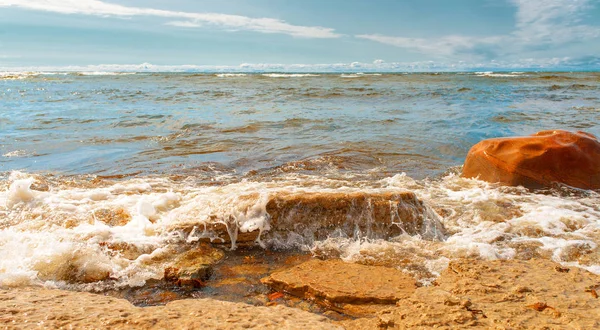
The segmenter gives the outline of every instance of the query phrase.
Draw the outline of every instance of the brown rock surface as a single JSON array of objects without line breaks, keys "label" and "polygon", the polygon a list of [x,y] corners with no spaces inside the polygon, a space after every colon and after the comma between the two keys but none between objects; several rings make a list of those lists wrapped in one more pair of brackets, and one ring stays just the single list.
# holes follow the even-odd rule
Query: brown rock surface
[{"label": "brown rock surface", "polygon": [[[266,205],[266,212],[269,218],[271,230],[262,236],[269,237],[286,237],[291,232],[310,238],[325,238],[336,230],[342,230],[347,236],[353,236],[358,228],[363,237],[380,238],[389,238],[405,232],[411,235],[419,234],[423,237],[429,239],[440,239],[444,237],[445,231],[436,214],[430,210],[418,199],[414,193],[406,191],[371,193],[350,193],[328,192],[311,193],[277,194],[271,197]],[[219,237],[213,243],[231,243],[231,236],[227,226],[219,220],[219,215],[214,215],[215,223],[196,225],[196,231],[204,233],[204,236]],[[239,232],[234,229],[230,228],[235,237],[237,243],[244,243],[253,242],[258,236],[258,230],[246,233]],[[183,229],[188,232],[192,231],[193,224],[185,223],[183,228],[170,228],[174,229]]]},{"label": "brown rock surface", "polygon": [[208,244],[201,244],[196,247],[178,256],[169,267],[165,268],[164,273],[164,279],[169,282],[174,282],[180,285],[189,285],[197,287],[203,286],[204,282],[212,275],[212,266],[223,259],[225,255],[221,249],[215,248]]},{"label": "brown rock surface", "polygon": [[277,231],[302,233],[309,232],[314,234],[315,238],[325,238],[334,230],[341,230],[347,235],[352,236],[357,228],[364,236],[382,238],[386,238],[398,235],[404,232],[413,235],[420,234],[428,238],[438,238],[443,235],[443,229],[434,214],[429,214],[423,202],[418,199],[414,193],[407,191],[398,192],[369,193],[306,193],[283,195],[278,195],[270,199],[266,208],[271,220],[272,231]]},{"label": "brown rock surface", "polygon": [[410,296],[414,291],[416,287],[414,279],[400,271],[392,268],[346,263],[340,260],[331,260],[323,261],[314,259],[294,267],[273,273],[261,281],[277,291],[282,291],[299,297],[316,299],[329,303],[340,303],[363,304],[371,303],[384,304],[392,304],[399,300]]},{"label": "brown rock surface", "polygon": [[0,329],[54,329],[58,328],[79,329],[338,329],[339,327],[331,323],[324,317],[298,310],[281,306],[269,307],[257,307],[245,304],[220,301],[209,299],[178,300],[163,306],[141,308],[133,306],[125,300],[95,294],[36,288],[20,288],[0,291]]},{"label": "brown rock surface", "polygon": [[467,156],[463,170],[463,176],[467,178],[478,178],[485,181],[502,183],[508,185],[520,185],[530,188],[548,187],[554,182],[562,183],[573,187],[585,189],[600,189],[600,143],[595,136],[582,132],[570,132],[561,130],[542,131],[530,136],[522,137],[499,138],[484,140],[472,147]]},{"label": "brown rock surface", "polygon": [[451,262],[449,268],[441,274],[436,286],[418,288],[410,298],[398,301],[396,307],[378,313],[376,317],[340,322],[348,329],[429,329],[434,327],[444,329],[467,328],[498,329],[592,329],[600,327],[600,300],[597,295],[600,285],[600,277],[579,268],[564,268],[551,261],[534,259],[527,261],[493,261],[459,260]]}]

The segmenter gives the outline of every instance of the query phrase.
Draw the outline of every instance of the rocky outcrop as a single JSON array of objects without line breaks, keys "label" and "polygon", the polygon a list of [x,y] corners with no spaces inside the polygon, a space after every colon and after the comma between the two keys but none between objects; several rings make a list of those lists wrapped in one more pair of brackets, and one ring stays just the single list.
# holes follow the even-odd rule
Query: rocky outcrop
[{"label": "rocky outcrop", "polygon": [[[264,216],[268,219],[270,229],[263,234],[263,238],[285,238],[292,233],[309,240],[326,238],[334,232],[352,237],[356,235],[363,237],[384,239],[402,234],[419,235],[426,239],[444,239],[445,232],[437,214],[431,210],[411,192],[405,191],[370,193],[357,192],[349,193],[335,192],[301,193],[281,193],[272,195],[266,203]],[[233,224],[225,225],[230,219],[221,219],[215,214],[213,223],[199,224],[194,231],[204,237],[209,237],[213,243],[231,243],[232,239],[241,244],[256,241],[260,231],[240,232]],[[192,232],[187,223],[185,228],[174,228]]]},{"label": "rocky outcrop", "polygon": [[566,268],[548,260],[534,260],[524,261],[510,260],[482,261],[465,259],[452,261],[433,286],[418,288],[409,298],[398,301],[395,307],[379,312],[376,317],[341,322],[346,329],[444,329],[470,328],[493,329],[592,329],[600,327],[600,301],[598,295],[600,288],[600,277],[578,268]]},{"label": "rocky outcrop", "polygon": [[392,304],[411,295],[416,288],[415,280],[411,277],[398,270],[386,267],[368,266],[344,262],[340,260],[331,260],[323,261],[314,259],[297,266],[273,273],[261,281],[275,290],[287,293],[298,297],[318,300],[325,304],[337,303],[348,304]]},{"label": "rocky outcrop", "polygon": [[342,329],[328,321],[325,317],[294,309],[281,306],[267,307],[257,307],[245,304],[220,301],[209,299],[195,299],[175,301],[162,306],[140,308],[132,305],[125,300],[95,294],[36,288],[22,288],[18,289],[0,290],[0,328],[13,329],[60,329],[64,328],[87,329],[290,329]]},{"label": "rocky outcrop", "polygon": [[283,195],[278,195],[269,200],[266,209],[270,217],[272,232],[294,232],[298,234],[307,234],[317,239],[327,238],[334,230],[341,231],[348,236],[352,236],[359,231],[363,237],[376,238],[387,238],[406,233],[413,235],[419,234],[426,238],[442,238],[444,231],[435,214],[427,209],[423,202],[418,199],[414,193],[406,191],[399,192],[371,193],[307,193]]},{"label": "rocky outcrop", "polygon": [[520,185],[530,188],[539,188],[551,186],[554,182],[584,189],[600,189],[600,143],[595,136],[582,132],[570,132],[562,130],[540,131],[532,136],[488,139],[480,142],[471,148],[465,161],[462,176],[468,178],[478,178],[485,181],[515,186]]}]

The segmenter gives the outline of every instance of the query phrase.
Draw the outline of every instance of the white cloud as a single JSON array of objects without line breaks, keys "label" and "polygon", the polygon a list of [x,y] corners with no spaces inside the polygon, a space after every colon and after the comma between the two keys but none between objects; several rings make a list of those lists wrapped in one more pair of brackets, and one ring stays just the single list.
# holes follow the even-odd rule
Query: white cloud
[{"label": "white cloud", "polygon": [[166,25],[178,27],[193,28],[200,27],[201,25],[201,24],[191,21],[171,21],[164,24]]},{"label": "white cloud", "polygon": [[470,37],[457,35],[444,37],[435,39],[396,37],[374,34],[364,34],[362,35],[356,35],[357,38],[366,39],[398,47],[412,49],[422,53],[432,54],[440,56],[447,56],[452,55],[461,50],[468,50],[473,48],[477,42],[482,42],[482,40]]},{"label": "white cloud", "polygon": [[267,33],[277,33],[290,35],[295,37],[314,38],[336,38],[342,35],[335,33],[334,29],[316,26],[309,26],[293,25],[281,20],[270,18],[253,18],[244,16],[213,13],[203,13],[185,12],[126,6],[95,0],[0,0],[0,7],[13,7],[66,14],[72,14],[125,17],[140,16],[152,16],[156,17],[182,19],[168,22],[167,24],[182,27],[196,27],[206,24],[228,29],[245,30]]},{"label": "white cloud", "polygon": [[600,27],[581,24],[581,20],[586,10],[591,7],[590,0],[511,0],[512,3],[517,6],[516,21],[516,30],[513,34],[515,41],[523,43],[532,43],[538,45],[567,43],[575,40],[582,41],[600,37]]},{"label": "white cloud", "polygon": [[467,54],[475,56],[490,57],[490,55],[503,56],[520,53],[524,51],[546,47],[554,47],[573,42],[584,42],[600,37],[600,26],[593,26],[582,24],[581,21],[585,11],[591,7],[590,0],[507,0],[517,7],[515,29],[511,34],[483,37],[476,37],[460,35],[451,35],[434,38],[412,38],[400,36],[389,36],[377,34],[366,34],[356,35],[357,38],[366,39],[442,58],[449,58]]}]

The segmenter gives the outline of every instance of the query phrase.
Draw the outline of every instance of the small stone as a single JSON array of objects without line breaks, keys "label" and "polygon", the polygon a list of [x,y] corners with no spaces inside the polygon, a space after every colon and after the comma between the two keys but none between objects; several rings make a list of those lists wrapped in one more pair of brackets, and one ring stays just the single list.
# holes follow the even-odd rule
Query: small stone
[{"label": "small stone", "polygon": [[224,252],[220,249],[212,247],[208,244],[202,244],[197,247],[190,250],[178,256],[171,265],[164,269],[164,277],[165,281],[175,283],[179,285],[189,285],[195,287],[200,287],[205,285],[205,281],[212,275],[212,266],[222,260],[224,256]]}]

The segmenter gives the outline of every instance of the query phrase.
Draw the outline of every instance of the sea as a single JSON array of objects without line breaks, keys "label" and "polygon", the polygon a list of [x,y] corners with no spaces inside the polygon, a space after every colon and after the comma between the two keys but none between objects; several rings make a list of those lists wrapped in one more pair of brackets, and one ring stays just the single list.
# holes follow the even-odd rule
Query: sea
[{"label": "sea", "polygon": [[[414,275],[424,285],[430,284],[456,257],[485,260],[545,258],[600,274],[600,196],[597,192],[558,185],[538,192],[461,178],[461,166],[471,146],[486,138],[529,135],[542,130],[560,129],[587,132],[600,137],[600,72],[346,73],[184,73],[132,72],[5,72],[0,76],[0,287],[42,286],[76,290],[99,291],[141,287],[164,276],[164,267],[159,260],[172,252],[172,246],[191,244],[210,237],[198,229],[211,223],[226,224],[232,242],[224,245],[225,250],[237,249],[237,232],[271,229],[265,203],[274,196],[290,194],[340,193],[369,195],[410,190],[429,210],[425,221],[444,228],[443,233],[404,233],[385,238],[358,230],[351,234],[331,228],[325,236],[316,237],[309,232],[290,233],[284,241],[266,235],[251,248],[270,253],[294,250],[317,256],[334,255],[346,261],[395,267]],[[199,230],[185,231],[180,224],[192,224]]]}]

